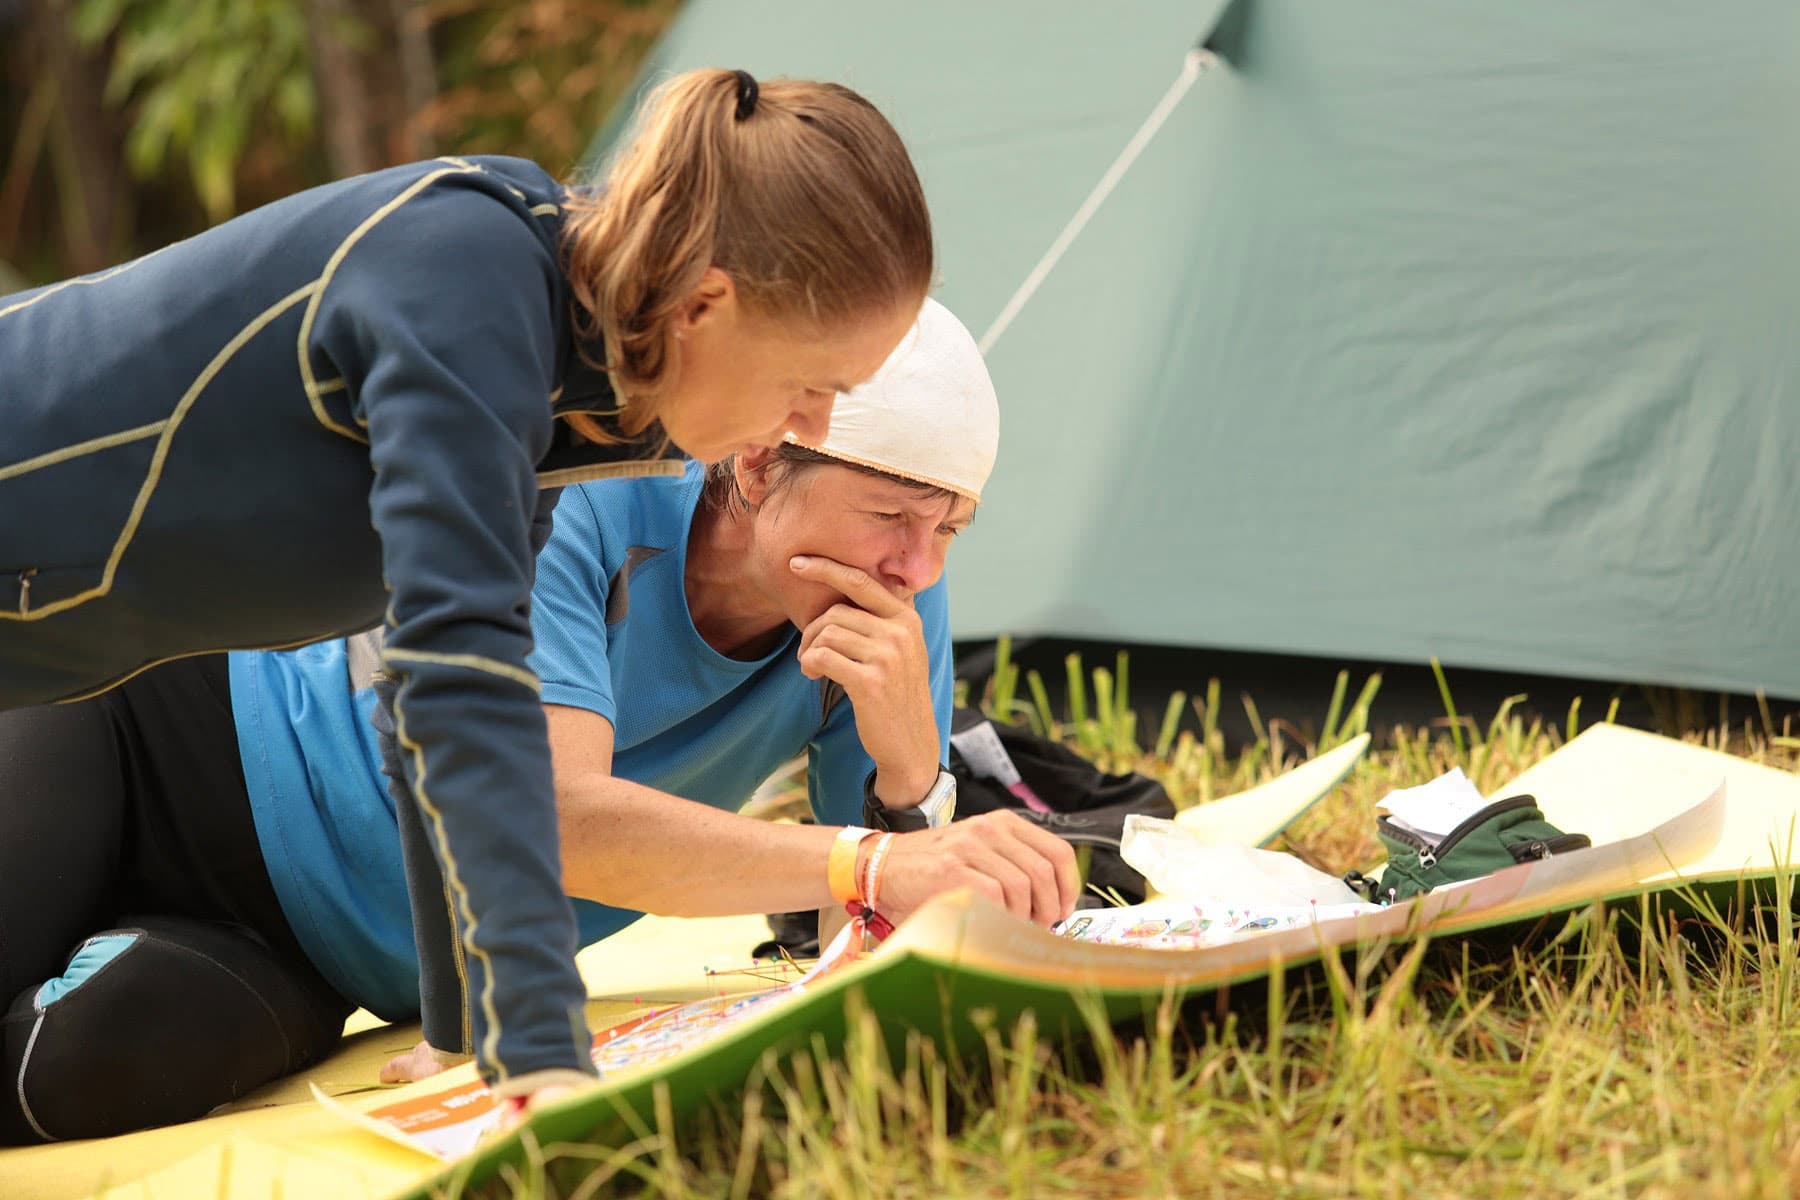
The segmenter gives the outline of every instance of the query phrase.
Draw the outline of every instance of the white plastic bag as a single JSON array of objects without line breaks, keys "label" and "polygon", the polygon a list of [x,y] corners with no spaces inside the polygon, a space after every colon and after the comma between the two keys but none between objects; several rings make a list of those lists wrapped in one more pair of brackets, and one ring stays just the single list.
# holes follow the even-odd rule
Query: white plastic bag
[{"label": "white plastic bag", "polygon": [[1364,900],[1340,879],[1317,870],[1290,854],[1239,846],[1207,844],[1172,821],[1132,813],[1125,820],[1120,853],[1127,863],[1144,875],[1152,888],[1163,896],[1218,909],[1319,905],[1357,904]]}]

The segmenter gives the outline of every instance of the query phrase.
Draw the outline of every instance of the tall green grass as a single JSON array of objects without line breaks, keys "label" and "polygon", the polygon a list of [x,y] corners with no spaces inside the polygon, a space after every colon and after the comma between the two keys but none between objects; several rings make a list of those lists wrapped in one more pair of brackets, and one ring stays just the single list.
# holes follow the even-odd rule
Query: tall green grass
[{"label": "tall green grass", "polygon": [[[1784,1197],[1800,1189],[1800,1078],[1791,1069],[1799,1044],[1800,967],[1791,928],[1765,941],[1727,925],[1702,938],[1665,929],[1648,913],[1593,910],[1576,918],[1561,944],[1488,962],[1425,943],[1328,963],[1322,979],[1304,988],[1267,987],[1261,1013],[1196,1014],[1166,1003],[1144,1027],[1116,1030],[1094,1016],[1082,1042],[1051,1045],[1028,1016],[958,1058],[915,1036],[890,1061],[872,1017],[855,1012],[843,1053],[769,1057],[741,1096],[681,1125],[666,1118],[626,1147],[537,1147],[533,1165],[487,1190],[499,1196],[826,1197],[1293,1197],[1498,1196]],[[1621,937],[1620,916],[1648,930]]]},{"label": "tall green grass", "polygon": [[[1115,1029],[1093,1015],[1085,1039],[1053,1045],[1030,1020],[989,1029],[978,1051],[955,1057],[916,1037],[888,1057],[869,1013],[854,1013],[844,1052],[768,1058],[742,1094],[685,1123],[664,1117],[627,1146],[534,1146],[528,1165],[480,1194],[533,1199],[641,1195],[664,1197],[1370,1197],[1779,1197],[1800,1194],[1800,963],[1790,880],[1779,879],[1777,903],[1749,919],[1717,913],[1678,924],[1646,903],[1579,912],[1531,946],[1475,941],[1379,946],[1305,974],[1238,989],[1229,1007],[1165,1005],[1144,1027]],[[1139,769],[1163,779],[1180,804],[1199,803],[1259,782],[1372,725],[1379,680],[1339,677],[1324,725],[1313,735],[1247,708],[1258,740],[1231,755],[1216,731],[1223,687],[1214,679],[1192,702],[1197,732],[1166,716],[1148,740],[1128,706],[1128,664],[1067,664],[1068,706],[1053,713],[1041,678],[1017,675],[1003,649],[981,703],[992,715],[1028,722],[1113,769]],[[1443,673],[1446,717],[1424,728],[1380,727],[1378,748],[1287,836],[1289,848],[1329,870],[1365,864],[1377,856],[1372,807],[1384,794],[1460,766],[1489,793],[1563,744],[1578,728],[1579,708],[1555,724],[1523,715],[1523,697],[1510,698],[1484,723],[1458,711]],[[1785,770],[1800,770],[1800,740],[1763,718],[1689,738]]]},{"label": "tall green grass", "polygon": [[1268,780],[1295,763],[1364,733],[1382,678],[1370,674],[1352,699],[1349,672],[1339,672],[1322,727],[1315,737],[1280,719],[1264,722],[1250,695],[1238,697],[1255,733],[1255,740],[1236,755],[1229,753],[1219,725],[1225,701],[1220,679],[1209,679],[1201,696],[1178,691],[1169,696],[1154,737],[1146,742],[1138,727],[1138,713],[1131,700],[1129,655],[1120,650],[1111,666],[1087,667],[1080,654],[1070,653],[1064,661],[1064,709],[1054,710],[1047,684],[1037,670],[1024,671],[1025,693],[1019,690],[1021,671],[1012,661],[1010,638],[998,639],[994,671],[978,695],[964,694],[993,720],[1029,726],[1033,732],[1065,743],[1107,771],[1142,771],[1161,780],[1179,807],[1206,802]]}]

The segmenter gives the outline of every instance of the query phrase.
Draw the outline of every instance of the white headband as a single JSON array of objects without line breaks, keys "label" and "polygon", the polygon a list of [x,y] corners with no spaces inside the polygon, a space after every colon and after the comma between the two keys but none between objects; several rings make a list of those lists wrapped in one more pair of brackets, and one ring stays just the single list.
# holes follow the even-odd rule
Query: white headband
[{"label": "white headband", "polygon": [[836,397],[825,442],[813,446],[788,434],[786,440],[832,457],[947,489],[978,501],[997,454],[999,419],[997,396],[975,340],[959,320],[939,302],[927,298],[914,326],[870,381]]}]

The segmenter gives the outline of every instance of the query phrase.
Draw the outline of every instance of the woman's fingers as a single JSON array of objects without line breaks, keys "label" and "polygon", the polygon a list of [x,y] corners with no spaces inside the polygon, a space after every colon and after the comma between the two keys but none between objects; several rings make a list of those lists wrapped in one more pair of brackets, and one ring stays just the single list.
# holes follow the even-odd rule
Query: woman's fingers
[{"label": "woman's fingers", "polygon": [[862,663],[873,663],[887,654],[884,642],[858,632],[834,625],[825,628],[806,646],[799,651],[803,655],[812,649],[823,647],[835,650],[847,658]]},{"label": "woman's fingers", "polygon": [[894,873],[883,893],[893,896],[901,916],[941,892],[968,886],[1024,918],[1046,925],[1065,919],[1073,910],[1078,892],[1078,876],[1073,852],[1066,842],[1010,813],[998,811],[955,823],[947,828],[904,835],[896,846],[889,870]]},{"label": "woman's fingers", "polygon": [[815,647],[800,655],[799,661],[803,675],[810,679],[829,678],[844,686],[847,692],[861,683],[862,665],[830,647]]},{"label": "woman's fingers", "polygon": [[554,1104],[574,1094],[576,1089],[570,1085],[556,1084],[538,1089],[522,1102],[502,1102],[500,1116],[489,1136],[500,1136],[523,1124],[531,1113],[547,1105]]},{"label": "woman's fingers", "polygon": [[838,604],[831,607],[810,622],[803,631],[799,649],[802,653],[823,633],[834,628],[873,639],[904,637],[909,632],[892,617],[881,617],[848,604]]},{"label": "woman's fingers", "polygon": [[865,571],[822,556],[806,555],[791,558],[790,567],[798,577],[829,587],[845,596],[854,604],[879,616],[891,616],[908,607],[907,603],[895,596]]},{"label": "woman's fingers", "polygon": [[1080,894],[1080,872],[1073,848],[1060,837],[1027,820],[1008,814],[1013,819],[1010,823],[1019,837],[1037,853],[1038,860],[1050,868],[1050,877],[1044,894],[1054,915],[1052,921],[1060,921],[1072,914]]},{"label": "woman's fingers", "polygon": [[1078,877],[1072,849],[1061,839],[1011,813],[998,812],[974,819],[990,822],[994,833],[993,848],[1008,859],[1013,867],[1028,880],[1028,906],[1021,914],[1041,924],[1053,924],[1067,917],[1074,907]]},{"label": "woman's fingers", "polygon": [[1009,911],[1030,920],[1034,909],[1033,882],[1029,871],[1020,866],[1012,857],[990,846],[974,865],[986,877],[999,885],[1001,892],[1001,901]]}]

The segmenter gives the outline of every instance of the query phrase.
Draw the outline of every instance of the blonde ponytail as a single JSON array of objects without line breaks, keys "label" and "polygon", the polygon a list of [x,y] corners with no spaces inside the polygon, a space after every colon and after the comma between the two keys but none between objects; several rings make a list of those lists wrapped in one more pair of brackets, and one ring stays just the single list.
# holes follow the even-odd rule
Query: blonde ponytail
[{"label": "blonde ponytail", "polygon": [[728,273],[744,305],[765,316],[810,321],[815,327],[923,300],[934,274],[932,236],[923,191],[900,137],[874,106],[850,89],[831,83],[783,79],[754,83],[739,72],[707,68],[677,75],[652,93],[639,114],[637,133],[608,172],[602,191],[570,201],[563,250],[583,333],[602,338],[614,389],[626,403],[624,429],[634,434],[652,422],[678,362],[673,319],[708,267]]}]

